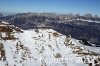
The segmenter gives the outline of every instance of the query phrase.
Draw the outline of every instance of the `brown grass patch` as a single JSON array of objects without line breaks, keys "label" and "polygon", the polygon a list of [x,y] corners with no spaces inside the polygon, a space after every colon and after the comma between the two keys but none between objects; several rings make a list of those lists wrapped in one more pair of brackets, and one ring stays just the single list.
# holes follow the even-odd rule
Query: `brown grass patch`
[{"label": "brown grass patch", "polygon": [[0,32],[13,32],[13,30],[8,26],[0,26]]},{"label": "brown grass patch", "polygon": [[18,38],[14,37],[14,35],[13,35],[9,32],[7,32],[5,37],[2,37],[3,40],[14,40]]},{"label": "brown grass patch", "polygon": [[52,33],[54,37],[59,37],[59,34],[57,32],[53,32],[55,33]]},{"label": "brown grass patch", "polygon": [[4,62],[6,60],[5,51],[3,46],[4,45],[0,43],[0,61],[2,58]]},{"label": "brown grass patch", "polygon": [[55,58],[62,58],[62,55],[59,53],[57,53],[53,56],[55,56]]}]

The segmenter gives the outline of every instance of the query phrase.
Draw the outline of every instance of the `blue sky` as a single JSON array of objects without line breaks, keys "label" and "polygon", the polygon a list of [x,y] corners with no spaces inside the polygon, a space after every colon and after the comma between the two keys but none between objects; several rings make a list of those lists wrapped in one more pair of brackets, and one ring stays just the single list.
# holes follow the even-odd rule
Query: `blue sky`
[{"label": "blue sky", "polygon": [[100,15],[100,0],[0,0],[0,11],[9,12],[50,12],[65,13],[75,13],[73,14],[77,13],[84,14],[84,13],[88,13]]}]

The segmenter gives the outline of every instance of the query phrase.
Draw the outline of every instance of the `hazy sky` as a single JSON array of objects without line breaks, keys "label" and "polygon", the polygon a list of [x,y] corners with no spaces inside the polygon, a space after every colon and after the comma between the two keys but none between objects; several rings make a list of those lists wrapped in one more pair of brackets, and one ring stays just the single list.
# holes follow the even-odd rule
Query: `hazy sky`
[{"label": "hazy sky", "polygon": [[90,13],[100,15],[100,0],[0,0],[0,11],[9,12],[50,12],[65,13],[75,13],[73,14],[78,13],[82,14],[86,13]]}]

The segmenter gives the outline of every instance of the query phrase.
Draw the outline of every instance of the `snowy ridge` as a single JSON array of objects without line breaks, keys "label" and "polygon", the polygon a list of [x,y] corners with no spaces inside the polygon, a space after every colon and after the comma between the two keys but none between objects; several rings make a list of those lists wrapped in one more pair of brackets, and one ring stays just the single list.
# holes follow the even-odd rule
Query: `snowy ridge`
[{"label": "snowy ridge", "polygon": [[81,19],[76,19],[78,20],[90,22],[100,23],[100,21],[95,21],[91,20]]},{"label": "snowy ridge", "polygon": [[[12,31],[2,31],[1,27],[0,30],[0,66],[87,66],[91,65],[93,66],[97,65],[99,66],[100,64],[100,48],[98,48],[98,47],[94,49],[94,47],[85,46],[81,44],[80,43],[79,41],[73,38],[69,37],[66,36],[59,33],[54,30],[50,29],[36,29],[26,30],[22,30],[18,28],[16,29],[12,27],[9,28]],[[5,30],[8,28],[3,27]]]},{"label": "snowy ridge", "polygon": [[89,22],[100,23],[100,21],[93,20],[87,19],[78,18],[76,19],[71,19],[65,18],[65,20],[71,22],[75,20],[86,22]]}]

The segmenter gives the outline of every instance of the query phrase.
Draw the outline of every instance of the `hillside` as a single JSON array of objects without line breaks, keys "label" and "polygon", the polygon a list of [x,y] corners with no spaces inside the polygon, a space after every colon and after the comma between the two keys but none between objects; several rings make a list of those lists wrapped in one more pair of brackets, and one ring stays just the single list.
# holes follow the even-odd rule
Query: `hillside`
[{"label": "hillside", "polygon": [[100,37],[99,39],[100,35],[100,18],[94,17],[91,16],[91,17],[87,15],[87,16],[71,15],[66,15],[51,13],[19,13],[21,14],[17,14],[9,16],[1,17],[0,20],[3,21],[1,20],[5,21],[9,22],[9,23],[21,28],[22,29],[26,30],[29,29],[39,28],[44,27],[53,29],[61,33],[62,34],[66,35],[66,36],[70,35],[74,38],[80,40],[84,40],[89,41],[89,42],[97,45],[98,47],[100,44]]},{"label": "hillside", "polygon": [[81,40],[77,40],[68,36],[62,34],[52,29],[45,28],[31,29],[27,30],[23,30],[19,28],[9,24],[5,22],[1,22],[3,23],[0,23],[0,66],[100,66],[100,48],[98,47],[94,47],[83,45]]}]

